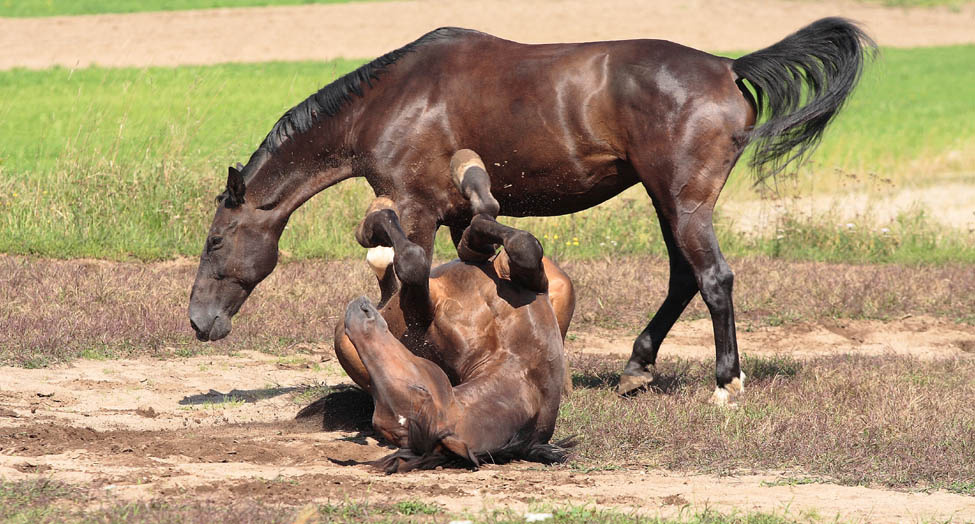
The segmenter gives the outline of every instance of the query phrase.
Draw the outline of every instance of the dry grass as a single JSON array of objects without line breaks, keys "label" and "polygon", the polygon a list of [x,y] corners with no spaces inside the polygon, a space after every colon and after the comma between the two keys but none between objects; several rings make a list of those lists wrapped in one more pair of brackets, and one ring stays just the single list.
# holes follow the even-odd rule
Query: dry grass
[{"label": "dry grass", "polygon": [[[234,330],[228,340],[208,345],[195,341],[186,316],[189,291],[195,275],[195,261],[150,264],[44,260],[0,255],[0,361],[33,368],[78,357],[109,358],[132,355],[182,356],[208,352],[228,353],[248,348],[287,354],[301,344],[322,345],[329,350],[333,326],[351,299],[364,292],[376,299],[374,279],[364,263],[357,261],[309,261],[284,264],[256,290],[234,321]],[[800,320],[811,321],[833,318],[895,318],[908,314],[924,314],[975,323],[975,286],[970,265],[950,265],[933,267],[865,266],[818,263],[796,263],[764,259],[744,259],[731,262],[736,270],[736,302],[738,323],[779,324]],[[564,266],[577,284],[578,306],[572,328],[610,327],[634,332],[640,330],[666,294],[667,263],[653,256],[622,259],[569,262]],[[707,314],[702,302],[696,298],[683,318],[700,318]]]},{"label": "dry grass", "polygon": [[[749,322],[775,325],[798,320],[819,320],[837,318],[894,319],[909,314],[926,314],[975,323],[975,279],[971,278],[973,267],[968,265],[923,266],[881,265],[859,265],[787,261],[763,258],[744,258],[730,261],[736,275],[734,296],[736,316],[740,325]],[[564,267],[577,286],[579,300],[573,326],[592,324],[640,330],[665,297],[669,270],[665,259],[653,257],[567,262]],[[706,305],[695,297],[682,319],[707,317]]]},{"label": "dry grass", "polygon": [[662,363],[654,391],[621,401],[613,391],[623,361],[576,355],[571,363],[577,388],[562,405],[557,435],[582,435],[578,461],[600,467],[613,464],[722,473],[773,469],[827,477],[849,484],[881,484],[886,486],[920,488],[963,486],[975,476],[975,387],[975,359],[920,361],[903,357],[869,357],[837,356],[800,363],[786,359],[752,359],[744,361],[744,371],[749,377],[746,394],[736,410],[721,409],[704,403],[713,388],[713,364],[682,361]]}]

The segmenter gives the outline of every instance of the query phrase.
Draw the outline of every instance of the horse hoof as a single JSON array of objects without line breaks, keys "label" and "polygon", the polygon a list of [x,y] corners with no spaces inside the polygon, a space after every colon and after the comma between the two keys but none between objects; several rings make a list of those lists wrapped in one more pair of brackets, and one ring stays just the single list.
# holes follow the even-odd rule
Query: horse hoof
[{"label": "horse hoof", "polygon": [[735,401],[740,394],[744,393],[744,386],[745,374],[740,371],[740,377],[732,379],[732,381],[723,387],[717,387],[711,397],[709,403],[719,406],[731,408],[736,408],[737,404]]},{"label": "horse hoof", "polygon": [[630,394],[645,387],[653,382],[653,375],[651,371],[647,371],[645,375],[622,374],[618,385],[616,391],[618,395],[623,396]]},{"label": "horse hoof", "polygon": [[731,401],[732,397],[728,390],[722,387],[717,387],[709,400],[709,403],[720,407],[731,408],[736,408],[738,403]]},{"label": "horse hoof", "polygon": [[492,245],[480,245],[476,246],[486,250],[484,251],[477,249],[471,245],[471,237],[474,233],[469,226],[464,232],[461,239],[456,248],[459,260],[469,263],[481,263],[490,260],[497,252],[496,248]]}]

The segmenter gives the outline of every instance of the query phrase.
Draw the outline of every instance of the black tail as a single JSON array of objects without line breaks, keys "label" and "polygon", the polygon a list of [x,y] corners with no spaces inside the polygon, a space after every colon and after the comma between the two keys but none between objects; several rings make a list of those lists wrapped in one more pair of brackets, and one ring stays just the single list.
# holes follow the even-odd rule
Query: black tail
[{"label": "black tail", "polygon": [[480,462],[502,464],[515,460],[524,460],[548,464],[565,463],[570,457],[569,449],[577,444],[575,436],[566,438],[554,443],[541,443],[517,434],[510,441],[499,449],[488,453],[479,454]]},{"label": "black tail", "polygon": [[[818,144],[826,127],[842,106],[859,80],[866,57],[876,54],[876,45],[864,31],[850,21],[840,18],[824,18],[813,23],[769,47],[744,56],[734,61],[732,69],[742,79],[746,79],[755,91],[755,104],[758,120],[766,116],[766,121],[752,130],[748,138],[758,144],[750,165],[756,170],[759,181],[778,174],[792,161],[801,160]],[[739,86],[747,97],[751,96],[739,79]]]}]

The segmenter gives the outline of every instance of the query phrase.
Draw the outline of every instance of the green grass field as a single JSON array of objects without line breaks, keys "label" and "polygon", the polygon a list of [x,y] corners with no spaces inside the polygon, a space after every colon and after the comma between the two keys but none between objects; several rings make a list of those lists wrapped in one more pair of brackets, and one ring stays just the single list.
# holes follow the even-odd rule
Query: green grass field
[{"label": "green grass field", "polygon": [[[339,60],[326,63],[278,63],[146,69],[14,70],[0,73],[0,252],[45,256],[156,259],[198,254],[212,213],[213,198],[222,188],[227,165],[246,159],[280,115],[319,87],[362,63]],[[866,185],[885,179],[898,186],[933,184],[946,179],[972,181],[975,144],[975,95],[975,45],[905,50],[885,49],[882,60],[869,69],[864,81],[794,186],[800,193],[846,191],[854,178]],[[884,234],[864,228],[850,231],[827,216],[810,219],[785,219],[779,235],[764,237],[743,236],[726,225],[735,217],[718,217],[718,229],[726,255],[762,254],[795,259],[894,262],[975,261],[975,247],[970,233],[933,225],[920,211],[902,216]],[[650,203],[638,188],[597,208],[574,216],[516,221],[539,235],[549,252],[566,259],[664,251]],[[296,214],[282,240],[282,249],[293,258],[358,256],[362,253],[350,234],[369,200],[369,191],[363,181],[349,181],[318,196]],[[749,171],[738,168],[721,199],[755,198]],[[451,253],[443,237],[438,245],[442,255]]]},{"label": "green grass field", "polygon": [[117,13],[126,13],[152,11],[166,11],[213,8],[266,6],[343,3],[362,0],[146,0],[142,1],[124,0],[0,0],[0,17],[33,17]]}]

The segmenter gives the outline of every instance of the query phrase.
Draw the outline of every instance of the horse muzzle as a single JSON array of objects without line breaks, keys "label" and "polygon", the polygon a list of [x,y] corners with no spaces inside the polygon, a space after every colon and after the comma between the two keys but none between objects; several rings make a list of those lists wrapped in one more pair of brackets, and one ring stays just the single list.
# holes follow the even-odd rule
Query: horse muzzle
[{"label": "horse muzzle", "polygon": [[388,330],[387,324],[382,316],[372,303],[364,295],[351,301],[347,308],[345,318],[346,333],[352,338],[358,335],[362,335],[382,333]]},{"label": "horse muzzle", "polygon": [[196,338],[201,341],[215,341],[225,337],[231,332],[231,320],[229,315],[200,312],[194,312],[191,306],[190,313],[190,323],[196,334]]}]

